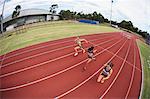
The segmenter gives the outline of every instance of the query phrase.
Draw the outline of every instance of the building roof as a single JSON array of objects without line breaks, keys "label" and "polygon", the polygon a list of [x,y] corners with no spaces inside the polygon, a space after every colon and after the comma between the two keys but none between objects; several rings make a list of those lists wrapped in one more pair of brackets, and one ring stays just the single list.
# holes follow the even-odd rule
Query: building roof
[{"label": "building roof", "polygon": [[[25,16],[34,15],[45,15],[43,14],[47,15],[51,15],[51,14],[48,10],[40,9],[23,9],[25,10],[21,10],[19,16],[17,18]],[[3,23],[5,23],[11,20],[14,20],[12,18],[12,14],[10,15],[3,20]]]}]

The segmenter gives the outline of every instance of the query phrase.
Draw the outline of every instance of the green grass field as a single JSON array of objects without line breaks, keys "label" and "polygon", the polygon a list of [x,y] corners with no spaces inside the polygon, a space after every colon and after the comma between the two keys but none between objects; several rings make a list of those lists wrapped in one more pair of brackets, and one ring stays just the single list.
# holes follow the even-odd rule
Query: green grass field
[{"label": "green grass field", "polygon": [[143,66],[144,66],[143,70],[144,68],[144,83],[143,87],[144,87],[142,95],[142,99],[150,99],[150,47],[144,43],[140,41],[138,41],[138,45],[140,48],[140,49],[142,56],[142,61],[144,62]]},{"label": "green grass field", "polygon": [[[116,32],[121,31],[116,29],[115,29],[106,25],[107,24],[96,25],[92,25],[88,24],[78,23],[71,21],[58,21],[54,22],[49,22],[45,24],[46,23],[37,23],[42,25],[28,28],[26,32],[25,33],[17,34],[13,33],[14,35],[7,37],[0,37],[0,55],[4,54],[11,51],[21,48],[31,45],[39,43],[62,38],[70,37],[80,35],[93,34],[97,33],[112,32]],[[144,83],[143,96],[142,94],[143,99],[150,99],[150,93],[149,95],[150,89],[150,67],[148,64],[147,60],[150,60],[150,47],[149,47],[140,41],[138,41],[138,45],[139,45],[144,62]],[[150,62],[149,63],[150,65]]]},{"label": "green grass field", "polygon": [[31,45],[47,41],[63,38],[80,35],[92,34],[97,33],[111,32],[120,31],[116,29],[115,29],[104,24],[98,25],[94,25],[86,24],[70,21],[57,21],[53,22],[46,22],[46,24],[42,23],[37,23],[42,25],[34,27],[32,27],[28,28],[26,32],[21,34],[17,34],[13,33],[14,35],[7,37],[1,37],[0,40],[0,55],[4,54],[11,51],[21,48]]}]

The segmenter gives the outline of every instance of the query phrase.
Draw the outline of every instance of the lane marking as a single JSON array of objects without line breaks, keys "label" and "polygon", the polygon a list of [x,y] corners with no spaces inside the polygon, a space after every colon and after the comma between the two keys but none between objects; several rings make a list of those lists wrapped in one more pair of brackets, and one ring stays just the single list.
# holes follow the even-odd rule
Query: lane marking
[{"label": "lane marking", "polygon": [[[12,62],[10,62],[6,64],[2,65],[2,68],[6,66],[9,66],[13,64],[21,62],[28,59],[32,59],[32,58],[40,56],[46,54],[54,52],[60,50],[68,48],[70,48],[76,45],[75,43],[74,45],[70,45],[68,46],[62,47],[55,49],[43,52],[38,54],[32,55],[28,57],[23,58]],[[107,37],[106,38],[96,39],[90,41],[97,41],[102,39],[106,39]]]},{"label": "lane marking", "polygon": [[[50,62],[53,62],[60,59],[63,59],[64,58],[74,54],[74,52],[64,55],[60,57],[58,57],[54,59],[52,59],[48,61],[43,62],[38,64],[40,64],[32,65],[30,67],[28,67],[8,73],[0,75],[0,78],[2,78],[10,75],[16,74],[37,67],[44,65],[44,64],[50,63]],[[115,39],[113,39],[97,44],[97,47],[98,45],[101,45],[106,43],[115,40]],[[117,38],[116,38],[117,39]]]},{"label": "lane marking", "polygon": [[129,51],[131,47],[131,42],[133,41],[130,41],[130,44],[127,50],[127,52],[124,59],[120,69],[119,70],[117,74],[112,82],[105,92],[104,92],[100,98],[101,99],[106,95],[113,85],[117,79],[120,74],[120,73],[122,70],[124,66],[125,62],[126,58],[127,59],[129,52]]},{"label": "lane marking", "polygon": [[[62,94],[55,97],[55,99],[58,99],[63,97],[75,90],[83,85],[91,79],[101,71],[105,66],[103,66],[99,69],[97,70],[99,71],[97,71],[85,80],[81,82],[81,83],[69,90]],[[116,57],[116,56],[124,46],[126,44],[127,40],[122,44],[124,45],[121,45],[121,46],[115,54],[104,64],[107,64],[108,63]]]},{"label": "lane marking", "polygon": [[[60,43],[60,41],[58,44],[56,43],[44,46],[39,47],[32,49],[20,52],[21,53],[18,53],[8,56],[4,59],[2,60],[5,60],[13,57],[16,56],[29,52],[36,50],[41,49],[54,45],[56,45],[64,43],[71,42],[71,40],[67,41],[65,41]],[[29,45],[29,47],[30,47],[30,46]]]},{"label": "lane marking", "polygon": [[[48,79],[63,73],[78,66],[79,65],[87,61],[88,59],[87,57],[86,59],[70,67],[60,71],[48,76],[42,78],[38,80],[33,81],[29,83],[23,84],[18,86],[7,88],[0,89],[0,92],[12,90],[24,87],[35,84],[35,83],[39,83],[40,82]],[[121,39],[115,43],[107,48],[108,49],[112,47],[123,40],[124,39]],[[94,56],[96,56],[101,54],[107,50],[103,50],[101,51]]]},{"label": "lane marking", "polygon": [[[5,57],[5,59],[3,60],[14,57],[15,56],[16,56],[29,52],[40,49],[45,48],[50,46],[57,45],[68,42],[69,42],[73,41],[71,40],[67,41],[61,42],[49,44],[45,46],[38,47],[33,49],[28,50],[18,53],[14,54],[10,56]],[[99,36],[103,36],[104,35],[105,36],[107,34],[102,34]],[[113,33],[112,35],[114,35]],[[72,40],[73,38],[74,38],[73,36]],[[61,38],[61,40],[62,40],[62,39]]]},{"label": "lane marking", "polygon": [[[142,71],[141,69],[142,73],[142,78],[140,79],[142,79],[141,83],[141,87],[140,92],[139,99],[142,99],[142,96],[144,88],[144,65],[142,59],[142,55],[139,47],[137,43],[137,38],[136,41],[136,46],[138,50],[137,51],[140,57],[140,64]],[[146,48],[147,48],[147,47],[146,46]],[[149,79],[149,78],[148,77],[148,79]]]},{"label": "lane marking", "polygon": [[[126,63],[132,66],[133,68],[134,66],[135,65],[131,63],[127,61],[126,61]],[[122,60],[125,60],[123,58],[117,55],[116,57],[117,57]],[[143,71],[137,67],[134,68],[141,72]],[[106,51],[108,52],[113,55],[114,55],[114,53],[108,50]],[[97,46],[100,48],[104,49],[106,49],[101,46]],[[93,44],[94,44],[94,43],[93,42]]]},{"label": "lane marking", "polygon": [[[134,76],[135,72],[135,68],[134,69],[133,67],[132,74],[129,86],[126,94],[125,99],[127,99],[131,88],[133,83]],[[136,61],[136,56],[135,43],[134,45],[134,67],[135,67]]]}]

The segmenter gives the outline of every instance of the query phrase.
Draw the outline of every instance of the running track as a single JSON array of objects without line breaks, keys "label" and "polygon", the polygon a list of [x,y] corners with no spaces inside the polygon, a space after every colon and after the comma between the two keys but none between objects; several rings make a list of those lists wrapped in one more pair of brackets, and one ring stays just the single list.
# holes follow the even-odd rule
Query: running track
[{"label": "running track", "polygon": [[[43,43],[31,46],[14,51],[11,52],[4,55],[0,56],[1,68],[1,72],[0,76],[1,82],[0,93],[2,99],[38,99],[61,98],[106,98],[126,98],[124,99],[133,98],[139,98],[140,93],[141,89],[142,77],[142,70],[141,66],[140,57],[137,45],[135,41],[137,37],[131,34],[125,33],[121,33],[107,33],[90,35],[86,35],[81,37],[86,39],[91,42],[83,46],[86,48],[92,44],[95,44],[95,49],[97,49],[96,57],[96,61],[92,61],[90,64],[86,64],[87,58],[86,52],[83,54],[81,53],[76,57],[73,56],[74,52],[73,48],[75,47],[74,41],[74,37],[57,40]],[[97,78],[105,63],[110,61],[114,62],[113,73],[109,79],[102,84],[96,82]],[[85,72],[82,68],[86,65],[87,69]],[[131,36],[131,39],[128,39],[127,36]]]}]

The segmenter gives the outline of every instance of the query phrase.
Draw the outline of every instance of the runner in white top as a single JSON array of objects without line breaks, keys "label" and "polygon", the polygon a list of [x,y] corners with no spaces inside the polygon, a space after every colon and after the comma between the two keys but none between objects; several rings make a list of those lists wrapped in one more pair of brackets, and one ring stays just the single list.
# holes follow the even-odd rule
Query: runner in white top
[{"label": "runner in white top", "polygon": [[82,43],[84,42],[88,43],[88,41],[84,39],[80,39],[78,36],[75,40],[75,41],[77,45],[74,49],[75,51],[74,57],[75,56],[79,55],[78,54],[78,50],[80,49],[84,52],[82,53],[85,53],[85,49],[83,47]]}]

